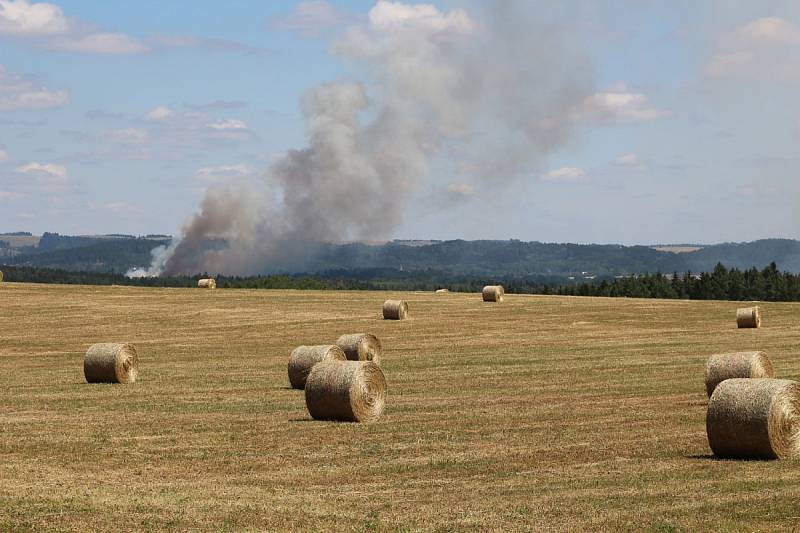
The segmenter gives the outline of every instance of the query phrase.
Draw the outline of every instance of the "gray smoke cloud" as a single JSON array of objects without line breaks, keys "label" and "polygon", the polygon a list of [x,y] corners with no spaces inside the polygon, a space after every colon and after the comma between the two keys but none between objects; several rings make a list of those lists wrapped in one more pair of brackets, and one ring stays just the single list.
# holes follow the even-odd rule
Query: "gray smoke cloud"
[{"label": "gray smoke cloud", "polygon": [[389,237],[400,222],[410,196],[430,181],[433,162],[449,166],[464,190],[498,187],[539,167],[548,155],[568,141],[592,92],[593,70],[563,26],[548,20],[527,1],[496,1],[491,6],[442,10],[430,5],[381,0],[372,8],[366,20],[346,30],[332,45],[333,52],[353,62],[364,81],[336,81],[311,89],[301,101],[309,143],[306,148],[288,152],[267,171],[263,180],[211,187],[198,212],[185,224],[182,237],[166,249],[155,252],[151,268],[133,275],[150,275],[206,272],[236,275],[262,273],[283,265],[302,262],[305,243],[380,239]]}]

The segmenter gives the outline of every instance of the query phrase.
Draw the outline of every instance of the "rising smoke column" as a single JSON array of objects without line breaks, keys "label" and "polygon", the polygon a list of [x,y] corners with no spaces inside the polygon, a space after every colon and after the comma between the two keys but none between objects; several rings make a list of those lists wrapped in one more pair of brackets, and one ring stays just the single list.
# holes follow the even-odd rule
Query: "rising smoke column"
[{"label": "rising smoke column", "polygon": [[[350,28],[333,44],[333,51],[357,64],[367,77],[366,82],[342,81],[324,84],[309,91],[301,100],[309,146],[289,152],[268,170],[264,183],[221,185],[209,190],[199,210],[185,225],[181,239],[156,255],[148,274],[198,273],[255,274],[300,255],[304,243],[387,238],[399,224],[409,196],[429,179],[431,163],[445,158],[460,172],[459,178],[486,187],[502,186],[502,180],[516,179],[540,165],[545,157],[568,141],[580,108],[591,93],[591,68],[561,34],[558,25],[538,23],[529,1],[497,0],[483,12],[456,9],[444,12],[431,5],[380,1],[370,11],[366,22]],[[208,241],[216,239],[227,242],[223,250],[208,250]]]}]

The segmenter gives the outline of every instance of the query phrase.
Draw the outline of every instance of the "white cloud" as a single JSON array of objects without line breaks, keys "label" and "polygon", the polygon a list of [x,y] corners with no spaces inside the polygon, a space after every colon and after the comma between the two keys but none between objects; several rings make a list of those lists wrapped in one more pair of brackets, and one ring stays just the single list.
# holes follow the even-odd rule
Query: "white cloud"
[{"label": "white cloud", "polygon": [[247,124],[243,121],[234,119],[228,119],[207,124],[207,127],[212,129],[219,130],[247,130],[248,128]]},{"label": "white cloud", "polygon": [[[429,52],[424,43],[434,43],[460,39],[471,35],[477,26],[465,11],[458,8],[443,12],[431,4],[417,4],[413,5],[385,0],[380,0],[369,12],[366,24],[361,24],[350,27],[343,37],[334,43],[333,50],[338,54],[358,58],[377,58],[382,61],[388,59],[385,55],[396,48],[395,40],[400,39],[415,52],[409,52],[407,60],[424,67],[438,59],[429,56]],[[442,63],[440,76],[446,78],[450,73],[450,66]],[[415,67],[405,63],[402,68],[412,71]],[[407,43],[415,43],[414,47]]]},{"label": "white cloud", "polygon": [[800,26],[779,17],[766,17],[751,21],[722,36],[719,42],[717,50],[706,65],[706,74],[711,77],[720,78],[733,78],[800,83]]},{"label": "white cloud", "polygon": [[23,194],[15,192],[7,191],[0,190],[0,201],[12,201],[17,199],[23,197]]},{"label": "white cloud", "polygon": [[100,109],[94,109],[86,112],[85,115],[89,120],[119,120],[124,118],[124,114],[119,112],[113,112]]},{"label": "white cloud", "polygon": [[25,36],[26,35],[58,34],[67,31],[68,23],[61,10],[58,6],[48,3],[30,3],[26,0],[0,0],[0,34]]},{"label": "white cloud", "polygon": [[197,48],[215,52],[236,52],[248,55],[265,55],[272,52],[268,49],[231,40],[208,38],[184,34],[182,35],[161,35],[151,36],[146,42],[154,47],[169,48]]},{"label": "white cloud", "polygon": [[239,109],[247,107],[247,103],[240,100],[216,100],[214,101],[198,104],[184,103],[186,107],[194,110],[203,112],[208,111],[225,111],[235,109]]},{"label": "white cloud", "polygon": [[471,185],[464,183],[452,183],[447,186],[447,192],[457,195],[464,196],[472,196],[474,193],[474,189]]},{"label": "white cloud", "polygon": [[461,9],[454,9],[446,13],[441,13],[435,6],[428,4],[419,4],[413,5],[383,0],[371,9],[368,16],[370,24],[373,28],[383,31],[399,30],[408,28],[417,29],[425,29],[436,32],[450,32],[467,33],[473,30],[475,25],[466,12]]},{"label": "white cloud", "polygon": [[733,48],[784,46],[800,45],[800,27],[779,17],[766,17],[753,21],[738,28],[729,35],[723,38],[726,46]]},{"label": "white cloud", "polygon": [[632,153],[628,153],[630,154],[625,154],[618,157],[615,162],[619,165],[626,166],[634,166],[639,164],[639,160],[637,155]]},{"label": "white cloud", "polygon": [[27,39],[46,48],[92,54],[134,54],[146,52],[149,48],[146,44],[123,33],[103,31],[79,20],[66,17],[59,6],[48,3],[31,3],[27,0],[0,0],[0,34]]},{"label": "white cloud", "polygon": [[150,40],[160,46],[172,48],[192,48],[198,46],[198,40],[196,37],[189,35],[173,35],[169,36],[156,36]]},{"label": "white cloud", "polygon": [[648,169],[647,163],[641,159],[637,154],[632,153],[628,153],[619,156],[613,161],[613,165],[620,169],[625,169],[639,171],[644,171]]},{"label": "white cloud", "polygon": [[299,3],[286,17],[277,20],[272,26],[278,28],[292,30],[306,36],[316,36],[324,30],[341,26],[349,22],[352,17],[347,13],[337,8],[325,0],[307,0]]},{"label": "white cloud", "polygon": [[32,78],[10,73],[0,64],[0,111],[5,111],[43,109],[58,107],[65,105],[69,102],[69,93],[65,91],[47,89]]},{"label": "white cloud", "polygon": [[0,149],[0,162],[5,162],[9,160],[9,155],[7,151],[3,149]]},{"label": "white cloud", "polygon": [[20,173],[38,176],[45,176],[63,179],[67,177],[67,170],[65,166],[54,164],[43,164],[36,162],[32,162],[19,167],[15,170]]},{"label": "white cloud", "polygon": [[128,214],[139,215],[143,214],[143,210],[137,206],[131,204],[123,201],[114,201],[98,206],[102,209],[112,212],[116,214]]},{"label": "white cloud", "polygon": [[145,119],[151,121],[158,121],[163,120],[173,115],[173,111],[169,108],[165,106],[159,106],[149,111],[145,116]]},{"label": "white cloud", "polygon": [[121,55],[136,54],[147,52],[149,49],[147,45],[127,35],[120,33],[98,32],[66,39],[54,40],[50,46],[55,49],[85,53],[94,54]]},{"label": "white cloud", "polygon": [[750,51],[739,51],[727,53],[719,53],[712,57],[706,68],[706,73],[713,77],[723,77],[749,71],[753,67],[755,60],[755,54]]},{"label": "white cloud", "polygon": [[250,165],[242,164],[212,167],[204,167],[199,169],[196,174],[196,179],[208,181],[214,181],[235,178],[239,178],[252,175],[256,173],[256,169]]},{"label": "white cloud", "polygon": [[253,141],[257,137],[244,121],[235,119],[215,118],[206,113],[191,111],[187,112],[164,106],[159,106],[143,114],[135,126],[106,130],[99,133],[91,133],[80,131],[61,131],[67,135],[89,147],[87,151],[73,156],[78,160],[104,160],[112,158],[131,160],[152,160],[156,159],[164,161],[180,160],[190,157],[195,157],[199,150],[206,151],[219,150],[226,146]]},{"label": "white cloud", "polygon": [[121,129],[112,130],[106,134],[108,138],[113,141],[124,144],[145,144],[149,139],[149,134],[147,130],[139,128],[123,128]]},{"label": "white cloud", "polygon": [[639,122],[651,121],[666,117],[669,113],[659,109],[652,105],[644,94],[629,91],[623,84],[617,88],[609,91],[596,93],[585,102],[584,114],[590,118],[602,120],[617,120]]},{"label": "white cloud", "polygon": [[564,167],[559,169],[553,170],[542,176],[542,180],[550,182],[578,182],[583,181],[586,176],[586,172],[582,169],[574,167]]},{"label": "white cloud", "polygon": [[28,0],[0,0],[0,35],[21,38],[45,48],[89,54],[124,55],[146,53],[153,47],[180,48],[202,48],[213,51],[238,52],[249,54],[265,54],[268,50],[234,41],[206,38],[189,35],[163,36],[152,36],[145,40],[139,40],[124,33],[108,31],[73,17],[66,17],[60,7],[54,4],[42,2],[32,3]]},{"label": "white cloud", "polygon": [[[168,141],[176,140],[179,144],[187,141],[200,142],[213,142],[221,140],[234,141],[243,141],[253,139],[255,136],[245,121],[237,119],[226,118],[214,119],[204,112],[180,112],[172,111],[168,120],[159,121],[160,127],[151,130]],[[163,115],[163,112],[157,112],[156,115]]]}]

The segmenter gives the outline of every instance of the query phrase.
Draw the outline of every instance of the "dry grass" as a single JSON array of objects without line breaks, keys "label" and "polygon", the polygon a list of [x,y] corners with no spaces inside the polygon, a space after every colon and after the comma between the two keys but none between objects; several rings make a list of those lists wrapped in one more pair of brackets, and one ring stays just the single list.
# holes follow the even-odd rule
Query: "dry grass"
[{"label": "dry grass", "polygon": [[0,235],[0,240],[8,243],[10,247],[15,248],[27,246],[37,246],[42,237],[38,236],[20,236],[4,235]]},{"label": "dry grass", "polygon": [[[38,286],[9,283],[0,290],[0,529],[75,530],[527,530],[789,530],[798,524],[799,461],[749,462],[713,460],[706,440],[704,366],[712,353],[760,349],[769,353],[779,377],[799,378],[800,304],[763,304],[770,321],[763,329],[739,330],[731,319],[736,303],[508,296],[503,306],[485,306],[479,294],[451,294],[446,300],[431,293],[235,291]],[[370,426],[310,421],[302,392],[290,390],[286,381],[286,357],[298,344],[324,344],[349,331],[371,331],[383,341],[388,395],[385,416]],[[139,379],[133,386],[87,385],[83,378],[83,356],[90,343],[117,340],[135,343],[139,352]],[[383,321],[380,306],[387,297],[407,299],[414,309],[408,321]]]},{"label": "dry grass", "polygon": [[702,247],[688,246],[662,246],[653,248],[658,251],[678,254],[695,252],[703,249]]}]

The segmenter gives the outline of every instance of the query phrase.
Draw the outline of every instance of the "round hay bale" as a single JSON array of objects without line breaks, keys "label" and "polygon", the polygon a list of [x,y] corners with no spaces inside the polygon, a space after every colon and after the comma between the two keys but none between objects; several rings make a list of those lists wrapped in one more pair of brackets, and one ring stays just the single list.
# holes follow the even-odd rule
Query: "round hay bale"
[{"label": "round hay bale", "polygon": [[504,288],[498,284],[493,286],[485,286],[482,291],[483,301],[488,302],[502,302],[504,298]]},{"label": "round hay bale", "polygon": [[386,300],[383,305],[383,315],[384,319],[393,320],[403,320],[408,318],[408,303],[403,300]]},{"label": "round hay bale", "polygon": [[759,328],[761,325],[761,316],[759,307],[751,307],[749,308],[741,308],[737,310],[736,319],[738,328]]},{"label": "round hay bale", "polygon": [[442,289],[438,289],[434,292],[437,294],[445,294],[450,292],[449,289],[443,288]]},{"label": "round hay bale", "polygon": [[335,362],[326,361],[315,365],[308,377],[305,389],[306,405],[311,416],[317,420],[329,420],[359,422],[370,422],[379,419],[383,413],[386,393],[386,381],[382,371],[378,365],[370,361],[357,361]]},{"label": "round hay bale", "polygon": [[336,344],[345,354],[347,359],[353,361],[372,361],[380,365],[380,358],[382,354],[382,345],[379,339],[375,335],[364,333],[359,334],[345,334],[339,337]]},{"label": "round hay bale", "polygon": [[198,280],[198,288],[209,289],[216,289],[216,280],[212,278],[208,279],[202,279]]},{"label": "round hay bale", "polygon": [[91,346],[86,353],[84,360],[84,370],[85,378],[88,383],[134,383],[138,375],[138,356],[135,348],[132,344],[114,343],[99,343]]},{"label": "round hay bale", "polygon": [[763,378],[759,379],[729,379],[718,385],[709,401],[706,422],[709,445],[716,456],[723,458],[762,459],[779,459],[800,456],[800,385],[795,381]]},{"label": "round hay bale", "polygon": [[344,353],[338,346],[332,345],[321,345],[317,346],[300,346],[293,350],[290,356],[288,364],[288,375],[291,386],[295,389],[303,389],[306,383],[306,379],[314,366],[321,361],[344,361],[347,359]]},{"label": "round hay bale", "polygon": [[4,275],[2,271],[0,271],[0,282],[1,284],[4,280]]},{"label": "round hay bale", "polygon": [[774,377],[774,369],[770,359],[765,352],[759,351],[713,354],[707,361],[705,372],[705,383],[708,396],[710,397],[719,383],[725,380],[735,378],[765,378]]}]

